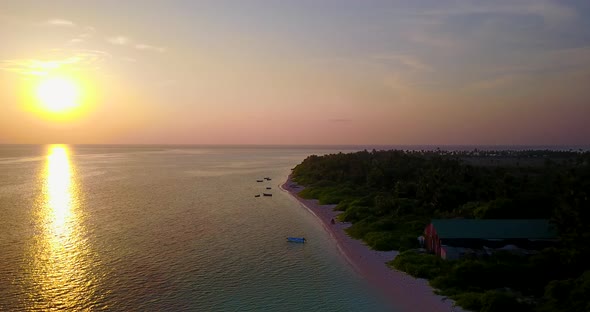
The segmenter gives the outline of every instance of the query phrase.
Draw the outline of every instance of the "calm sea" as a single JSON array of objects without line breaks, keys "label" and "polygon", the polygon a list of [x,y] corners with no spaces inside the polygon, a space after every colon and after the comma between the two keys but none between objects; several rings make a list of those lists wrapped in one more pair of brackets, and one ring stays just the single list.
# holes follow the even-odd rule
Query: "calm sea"
[{"label": "calm sea", "polygon": [[[46,146],[0,145],[0,311],[91,310],[138,311],[393,311],[392,307],[347,265],[318,221],[287,194],[278,189],[292,168],[308,155],[337,152],[345,149],[244,147],[100,146],[50,145]],[[285,242],[286,236],[305,236],[309,241],[305,245]],[[263,192],[272,192],[272,197],[253,197]],[[267,176],[271,181],[255,182]]]}]

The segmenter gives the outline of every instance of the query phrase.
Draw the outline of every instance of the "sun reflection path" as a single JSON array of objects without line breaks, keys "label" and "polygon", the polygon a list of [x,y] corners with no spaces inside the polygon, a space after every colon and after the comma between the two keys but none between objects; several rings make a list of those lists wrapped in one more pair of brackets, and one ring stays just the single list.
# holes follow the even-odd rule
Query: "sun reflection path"
[{"label": "sun reflection path", "polygon": [[43,191],[36,219],[40,231],[36,245],[33,249],[31,271],[35,292],[30,294],[29,310],[88,310],[93,306],[92,299],[97,284],[91,268],[91,256],[85,236],[85,230],[81,221],[82,217],[79,207],[80,192],[74,178],[74,171],[71,163],[67,146],[61,145],[51,145],[49,149],[46,165],[43,175]]},{"label": "sun reflection path", "polygon": [[[53,145],[50,150],[47,161],[46,184],[46,201],[49,215],[48,216],[52,224],[51,228],[54,233],[53,237],[68,237],[69,228],[67,222],[72,220],[73,193],[72,176],[68,152],[65,146]],[[54,243],[60,243],[59,240]]]}]

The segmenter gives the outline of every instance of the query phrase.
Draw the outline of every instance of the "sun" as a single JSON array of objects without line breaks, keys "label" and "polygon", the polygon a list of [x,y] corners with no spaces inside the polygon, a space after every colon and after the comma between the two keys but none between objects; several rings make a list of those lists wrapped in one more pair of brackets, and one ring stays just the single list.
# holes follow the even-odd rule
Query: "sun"
[{"label": "sun", "polygon": [[58,77],[43,79],[39,84],[36,91],[37,98],[44,109],[53,113],[63,113],[76,108],[79,104],[79,100],[80,94],[78,85],[70,79]]}]

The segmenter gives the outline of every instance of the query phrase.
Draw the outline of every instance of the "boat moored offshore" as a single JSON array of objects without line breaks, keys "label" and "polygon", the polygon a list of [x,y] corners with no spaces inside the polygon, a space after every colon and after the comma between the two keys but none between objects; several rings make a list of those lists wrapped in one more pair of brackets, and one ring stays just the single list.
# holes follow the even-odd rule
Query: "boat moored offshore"
[{"label": "boat moored offshore", "polygon": [[306,241],[307,240],[303,237],[287,237],[287,241],[289,242],[300,243],[305,243]]}]

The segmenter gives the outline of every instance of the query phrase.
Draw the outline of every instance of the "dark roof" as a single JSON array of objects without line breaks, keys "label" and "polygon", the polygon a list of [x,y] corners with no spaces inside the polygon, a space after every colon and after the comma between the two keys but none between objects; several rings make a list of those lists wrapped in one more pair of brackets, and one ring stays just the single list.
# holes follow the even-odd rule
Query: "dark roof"
[{"label": "dark roof", "polygon": [[497,239],[555,239],[557,236],[555,231],[547,219],[433,219],[432,223],[440,239],[448,238]]}]

